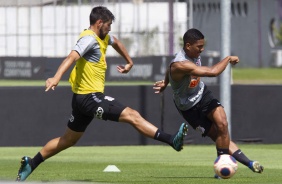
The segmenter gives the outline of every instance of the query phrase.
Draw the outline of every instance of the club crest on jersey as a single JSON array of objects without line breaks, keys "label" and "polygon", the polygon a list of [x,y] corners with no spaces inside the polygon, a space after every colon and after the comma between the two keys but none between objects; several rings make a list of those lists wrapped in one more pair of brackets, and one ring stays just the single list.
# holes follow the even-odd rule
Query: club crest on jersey
[{"label": "club crest on jersey", "polygon": [[102,118],[104,112],[104,109],[102,107],[98,107],[98,109],[96,111],[95,117],[99,119],[103,119]]},{"label": "club crest on jersey", "polygon": [[194,63],[198,66],[201,66],[201,58],[199,56],[196,60],[196,63]]}]

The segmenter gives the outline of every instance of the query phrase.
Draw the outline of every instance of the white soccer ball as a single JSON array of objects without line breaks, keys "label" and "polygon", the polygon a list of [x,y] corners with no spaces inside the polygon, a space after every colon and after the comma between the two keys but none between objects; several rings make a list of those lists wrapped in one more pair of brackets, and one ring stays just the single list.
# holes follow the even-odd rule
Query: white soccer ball
[{"label": "white soccer ball", "polygon": [[214,162],[214,170],[217,175],[222,178],[225,179],[231,178],[236,172],[238,168],[238,165],[236,159],[230,155],[224,154],[216,158],[216,160]]}]

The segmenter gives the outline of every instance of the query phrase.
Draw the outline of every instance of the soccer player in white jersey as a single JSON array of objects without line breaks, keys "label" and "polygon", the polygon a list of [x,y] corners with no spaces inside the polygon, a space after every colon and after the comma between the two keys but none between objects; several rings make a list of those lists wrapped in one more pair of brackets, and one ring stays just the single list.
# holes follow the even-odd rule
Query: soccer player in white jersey
[{"label": "soccer player in white jersey", "polygon": [[226,154],[230,154],[237,160],[248,167],[254,172],[259,173],[263,173],[263,166],[259,164],[259,162],[248,159],[244,154],[230,138],[228,130],[228,123],[224,109],[219,101],[213,97],[213,94],[201,80],[200,77],[215,77],[221,74],[225,69],[228,64],[236,65],[240,59],[236,56],[228,56],[211,67],[201,66],[201,59],[200,55],[204,48],[205,41],[204,36],[198,29],[190,29],[183,35],[183,40],[184,44],[183,49],[179,51],[169,65],[166,74],[165,79],[161,81],[157,81],[154,85],[155,93],[162,93],[170,82],[173,93],[173,98],[176,108],[183,117],[193,128],[201,133],[203,137],[209,136],[216,144],[217,155]]}]

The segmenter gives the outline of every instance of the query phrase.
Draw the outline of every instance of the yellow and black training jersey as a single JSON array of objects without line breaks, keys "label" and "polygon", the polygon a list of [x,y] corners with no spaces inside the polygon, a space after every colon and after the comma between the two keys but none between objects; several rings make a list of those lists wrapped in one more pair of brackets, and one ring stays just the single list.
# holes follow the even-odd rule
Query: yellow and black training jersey
[{"label": "yellow and black training jersey", "polygon": [[107,68],[106,59],[106,52],[108,45],[111,45],[114,41],[113,37],[109,35],[106,36],[104,40],[102,40],[91,30],[84,30],[80,35],[79,39],[76,44],[73,50],[77,51],[81,57],[81,58],[77,60],[76,64],[72,71],[70,75],[69,81],[72,87],[72,91],[77,94],[86,94],[98,92],[104,92],[105,78],[105,73]]}]

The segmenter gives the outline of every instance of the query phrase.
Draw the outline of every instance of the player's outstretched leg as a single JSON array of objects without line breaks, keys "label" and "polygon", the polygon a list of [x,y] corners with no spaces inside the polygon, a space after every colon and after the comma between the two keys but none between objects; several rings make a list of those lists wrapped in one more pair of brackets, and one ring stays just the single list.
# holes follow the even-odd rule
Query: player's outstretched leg
[{"label": "player's outstretched leg", "polygon": [[21,165],[17,175],[16,181],[25,181],[26,179],[32,172],[33,171],[30,163],[31,162],[31,158],[26,156],[22,157],[21,161]]},{"label": "player's outstretched leg", "polygon": [[173,148],[177,151],[181,151],[183,148],[183,143],[185,135],[187,135],[188,127],[189,126],[185,123],[182,123],[180,127],[178,132],[175,135],[173,139]]},{"label": "player's outstretched leg", "polygon": [[258,173],[262,173],[264,169],[264,167],[257,161],[250,160],[238,147],[233,141],[230,141],[230,145],[229,149],[232,154],[233,157],[239,162],[251,169],[253,172]]},{"label": "player's outstretched leg", "polygon": [[[253,172],[258,173],[262,173],[264,169],[264,167],[257,161],[251,161],[249,165],[249,167]],[[215,173],[214,178],[219,179],[221,179],[221,177],[220,177],[216,174]]]},{"label": "player's outstretched leg", "polygon": [[262,173],[264,169],[264,167],[257,161],[252,161],[251,163],[250,161],[249,167],[252,171],[258,173]]}]

